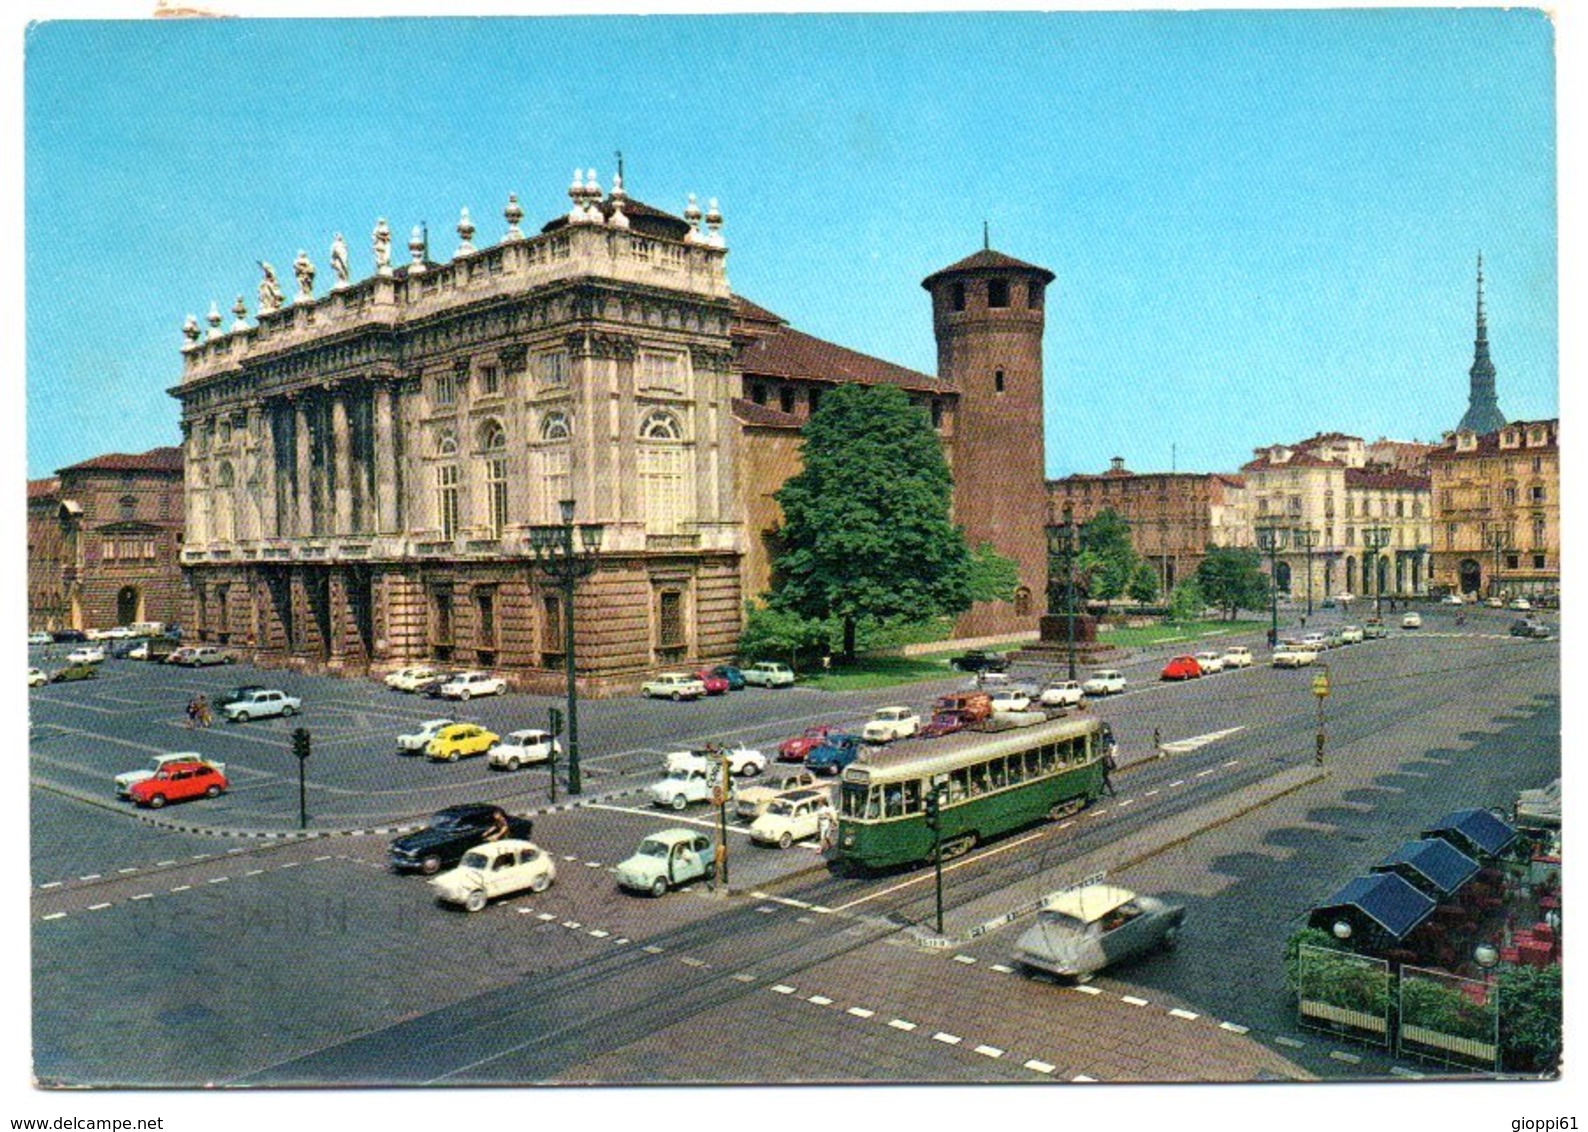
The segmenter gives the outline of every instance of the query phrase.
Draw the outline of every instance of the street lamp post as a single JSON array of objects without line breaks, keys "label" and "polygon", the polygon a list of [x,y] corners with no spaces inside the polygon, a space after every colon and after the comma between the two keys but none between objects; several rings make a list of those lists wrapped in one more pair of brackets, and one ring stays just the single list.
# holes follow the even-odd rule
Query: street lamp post
[{"label": "street lamp post", "polygon": [[537,525],[530,528],[530,545],[537,567],[562,590],[568,738],[568,794],[574,796],[581,794],[575,667],[574,598],[576,584],[595,570],[604,531],[602,524],[582,524],[578,526],[580,549],[575,549],[574,499],[559,501],[562,520],[561,525]]},{"label": "street lamp post", "polygon": [[1271,616],[1271,628],[1269,636],[1269,648],[1275,648],[1278,640],[1277,631],[1277,554],[1286,547],[1290,533],[1289,529],[1281,527],[1259,527],[1256,532],[1259,550],[1269,555],[1270,563]]},{"label": "street lamp post", "polygon": [[1074,634],[1074,587],[1073,564],[1078,528],[1073,519],[1073,507],[1067,503],[1063,509],[1063,522],[1059,524],[1050,524],[1046,529],[1050,557],[1058,557],[1063,561],[1064,603],[1068,664],[1068,679],[1074,681],[1076,677]]},{"label": "street lamp post", "polygon": [[1306,615],[1311,617],[1313,613],[1313,576],[1312,561],[1313,551],[1319,542],[1320,534],[1317,530],[1310,528],[1298,528],[1292,533],[1296,546],[1306,551],[1307,590]]},{"label": "street lamp post", "polygon": [[1379,583],[1378,575],[1379,569],[1378,553],[1390,543],[1391,531],[1386,527],[1370,527],[1362,530],[1363,547],[1371,554],[1370,580],[1374,583],[1375,617],[1381,617],[1382,607],[1382,587]]}]

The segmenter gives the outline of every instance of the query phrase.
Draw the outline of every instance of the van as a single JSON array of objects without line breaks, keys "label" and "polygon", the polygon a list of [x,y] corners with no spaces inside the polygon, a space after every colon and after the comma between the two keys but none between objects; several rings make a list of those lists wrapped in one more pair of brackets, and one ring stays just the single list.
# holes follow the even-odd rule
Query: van
[{"label": "van", "polygon": [[164,622],[157,621],[141,621],[130,624],[129,629],[134,636],[143,637],[151,637],[163,635],[165,630]]}]

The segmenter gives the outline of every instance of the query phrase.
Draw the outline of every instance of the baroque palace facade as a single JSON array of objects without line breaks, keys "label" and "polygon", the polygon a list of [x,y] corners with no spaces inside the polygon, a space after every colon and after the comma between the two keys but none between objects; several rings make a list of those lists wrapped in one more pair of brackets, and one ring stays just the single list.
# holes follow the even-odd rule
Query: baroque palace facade
[{"label": "baroque palace facade", "polygon": [[[331,247],[334,286],[316,298],[313,266],[299,253],[296,297],[288,303],[267,264],[254,326],[239,296],[229,330],[212,307],[207,335],[189,318],[181,382],[169,392],[182,403],[187,521],[183,562],[191,592],[188,620],[199,638],[241,649],[262,661],[361,672],[425,659],[513,672],[526,687],[553,686],[564,659],[560,593],[534,567],[529,528],[561,522],[559,500],[576,500],[576,521],[604,526],[596,571],[578,586],[574,615],[578,671],[592,686],[619,685],[655,668],[730,657],[736,650],[745,602],[766,583],[764,536],[778,519],[768,496],[799,464],[788,437],[826,387],[849,381],[887,381],[907,388],[947,436],[964,410],[955,371],[933,379],[804,335],[729,291],[720,213],[690,204],[680,219],[626,196],[618,179],[605,197],[591,175],[568,190],[574,207],[532,235],[518,229],[523,210],[510,197],[502,242],[478,249],[465,211],[452,260],[438,264],[416,228],[407,265],[393,267],[385,221],[373,233],[374,275],[352,281],[341,235]],[[973,542],[989,541],[1021,562],[1022,591],[1042,593],[1041,292],[1051,273],[986,251],[929,278],[940,341],[970,342],[969,357],[1001,400],[981,412],[989,468],[1007,463],[1011,428],[1018,427],[1031,471],[1029,532],[1007,532],[956,486],[955,507]],[[972,626],[1027,626],[996,608],[971,614]],[[961,441],[955,479],[980,480]]]}]

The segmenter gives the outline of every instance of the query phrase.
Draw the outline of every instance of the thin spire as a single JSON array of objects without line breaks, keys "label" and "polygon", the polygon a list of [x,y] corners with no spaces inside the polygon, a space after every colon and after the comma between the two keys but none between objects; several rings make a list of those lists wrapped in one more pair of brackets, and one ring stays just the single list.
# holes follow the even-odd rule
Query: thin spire
[{"label": "thin spire", "polygon": [[621,179],[623,175],[623,156],[621,150],[616,150],[615,154],[617,170],[617,176]]},{"label": "thin spire", "polygon": [[984,226],[984,250],[990,250],[990,243],[989,226],[988,221],[984,219],[983,228]]},{"label": "thin spire", "polygon": [[1484,294],[1483,257],[1480,249],[1477,260],[1477,332],[1479,340],[1486,340],[1486,318],[1484,306]]}]

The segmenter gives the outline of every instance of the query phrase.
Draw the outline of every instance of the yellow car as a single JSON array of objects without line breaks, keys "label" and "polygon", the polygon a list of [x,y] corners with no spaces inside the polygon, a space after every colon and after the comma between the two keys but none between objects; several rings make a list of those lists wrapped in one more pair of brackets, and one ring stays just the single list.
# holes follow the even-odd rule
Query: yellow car
[{"label": "yellow car", "polygon": [[428,758],[435,760],[455,761],[461,757],[484,754],[498,743],[499,736],[477,725],[462,723],[456,723],[444,728],[426,745],[425,752]]}]

